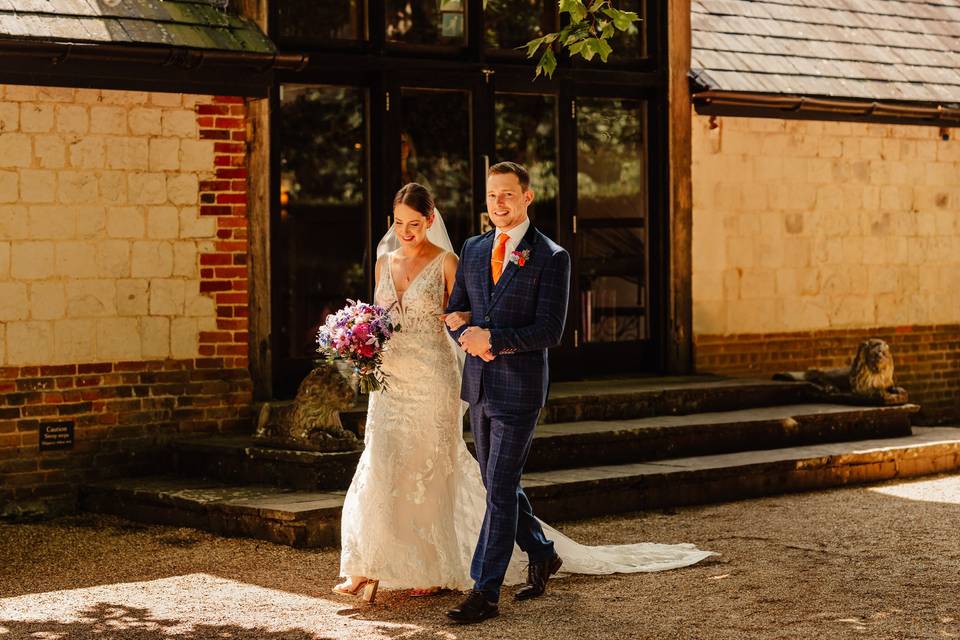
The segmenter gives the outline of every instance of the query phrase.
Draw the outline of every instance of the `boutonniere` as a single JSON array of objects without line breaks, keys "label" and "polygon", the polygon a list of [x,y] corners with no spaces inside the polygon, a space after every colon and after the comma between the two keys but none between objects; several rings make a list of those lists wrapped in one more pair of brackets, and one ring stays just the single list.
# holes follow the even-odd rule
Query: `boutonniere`
[{"label": "boutonniere", "polygon": [[522,251],[514,250],[511,254],[509,258],[509,262],[514,263],[519,268],[524,267],[530,255],[530,249],[526,249]]}]

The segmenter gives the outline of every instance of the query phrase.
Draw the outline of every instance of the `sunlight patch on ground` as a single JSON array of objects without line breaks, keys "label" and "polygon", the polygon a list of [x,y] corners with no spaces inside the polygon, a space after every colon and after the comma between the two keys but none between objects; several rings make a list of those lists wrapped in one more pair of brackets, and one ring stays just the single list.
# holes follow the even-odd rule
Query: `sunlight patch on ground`
[{"label": "sunlight patch on ground", "polygon": [[919,501],[960,504],[960,476],[951,476],[942,478],[875,487],[870,488],[871,491],[892,496]]},{"label": "sunlight patch on ground", "polygon": [[197,573],[143,582],[121,583],[79,589],[32,594],[0,600],[0,637],[66,638],[95,637],[156,637],[201,638],[217,637],[248,640],[310,640],[326,638],[366,640],[409,637],[426,638],[454,638],[449,634],[428,630],[415,625],[363,619],[363,611],[352,604],[270,589],[201,573]]}]

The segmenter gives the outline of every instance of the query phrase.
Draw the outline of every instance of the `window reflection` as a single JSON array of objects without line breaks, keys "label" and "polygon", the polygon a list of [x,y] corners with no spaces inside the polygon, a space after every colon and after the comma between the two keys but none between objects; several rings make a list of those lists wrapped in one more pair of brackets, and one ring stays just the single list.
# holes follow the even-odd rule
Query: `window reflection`
[{"label": "window reflection", "polygon": [[611,61],[632,62],[646,57],[646,42],[644,36],[647,27],[645,17],[645,0],[622,0],[616,5],[619,10],[636,12],[641,20],[633,23],[627,31],[616,31],[610,42],[613,52],[611,56]]},{"label": "window reflection", "polygon": [[470,116],[469,95],[462,91],[425,90],[404,88],[402,94],[402,119],[400,135],[401,149],[401,182],[418,182],[430,189],[440,210],[454,246],[458,249],[473,230],[473,203],[470,151]]},{"label": "window reflection", "polygon": [[386,0],[385,8],[386,14],[386,37],[387,41],[411,44],[440,45],[465,45],[466,23],[466,0]]},{"label": "window reflection", "polygon": [[495,101],[496,162],[513,161],[523,164],[530,172],[532,188],[535,194],[535,201],[531,209],[531,218],[540,230],[550,237],[556,239],[557,202],[558,192],[556,118],[556,97],[544,95],[497,94]]},{"label": "window reflection", "polygon": [[278,4],[278,32],[280,41],[320,42],[328,40],[353,40],[363,38],[364,32],[361,0],[281,0]]},{"label": "window reflection", "polygon": [[557,3],[553,0],[484,0],[485,43],[488,47],[507,50],[525,46],[528,41],[557,30]]},{"label": "window reflection", "polygon": [[645,140],[645,111],[643,102],[631,100],[591,98],[578,100],[577,116],[578,208],[578,283],[581,299],[583,337],[586,342],[612,342],[640,340],[647,338],[647,275],[645,266],[647,257],[646,228],[647,196]]},{"label": "window reflection", "polygon": [[366,91],[360,88],[325,86],[283,85],[274,125],[280,157],[280,214],[272,247],[272,263],[275,270],[275,322],[277,357],[276,390],[279,395],[292,395],[303,376],[310,370],[315,355],[315,332],[326,315],[341,307],[348,298],[367,298],[367,217],[365,201],[366,128],[365,115]]}]

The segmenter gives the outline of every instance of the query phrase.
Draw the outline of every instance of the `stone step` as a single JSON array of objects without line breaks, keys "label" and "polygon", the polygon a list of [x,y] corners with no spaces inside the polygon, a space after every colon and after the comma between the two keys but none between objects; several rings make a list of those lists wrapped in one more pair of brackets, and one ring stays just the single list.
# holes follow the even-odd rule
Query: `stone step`
[{"label": "stone step", "polygon": [[556,383],[551,386],[549,399],[541,414],[541,423],[548,424],[592,420],[616,420],[727,411],[782,405],[800,404],[814,401],[817,397],[815,387],[807,383],[789,382],[758,379],[730,378],[707,375],[688,376],[627,378]]},{"label": "stone step", "polygon": [[210,480],[172,476],[157,476],[101,481],[83,486],[80,493],[81,508],[88,511],[113,514],[142,522],[196,528],[227,536],[239,536],[255,538],[296,547],[321,547],[339,545],[340,515],[345,492],[300,491],[261,485],[228,485]]},{"label": "stone step", "polygon": [[523,482],[539,516],[546,520],[577,519],[630,511],[730,501],[777,494],[816,490],[848,485],[872,483],[960,470],[960,427],[915,427],[912,436],[671,459],[654,462],[525,473]]},{"label": "stone step", "polygon": [[779,448],[821,443],[906,436],[911,434],[910,415],[919,411],[919,406],[910,404],[892,407],[859,407],[829,404],[800,404],[703,413],[622,420],[586,421],[538,425],[526,470],[532,471],[630,463],[671,458]]},{"label": "stone step", "polygon": [[179,475],[205,477],[228,483],[260,484],[312,491],[339,490],[349,486],[360,456],[361,451],[328,453],[280,449],[261,445],[250,435],[224,435],[181,440],[174,442],[174,468]]},{"label": "stone step", "polygon": [[[671,459],[651,462],[525,473],[523,482],[539,516],[549,523],[628,511],[743,499],[773,494],[811,490],[957,471],[960,467],[960,428],[916,428],[912,436]],[[343,492],[308,492],[262,486],[229,485],[196,479],[163,477],[103,481],[83,487],[80,501],[87,510],[111,513],[140,521],[195,527],[226,535],[242,535],[300,547],[337,545]]]},{"label": "stone step", "polygon": [[[546,424],[593,420],[628,419],[736,410],[813,402],[818,398],[815,387],[806,383],[753,379],[728,378],[709,375],[625,378],[555,383],[551,385],[548,401],[540,415],[540,422]],[[362,429],[366,414],[365,406],[341,413],[344,426],[355,431]]]},{"label": "stone step", "polygon": [[[531,471],[598,465],[621,464],[684,456],[715,454],[746,450],[776,448],[826,442],[910,435],[910,415],[919,409],[914,405],[891,407],[856,407],[840,405],[806,404],[733,411],[622,420],[572,422],[539,425],[526,468]],[[175,468],[180,474],[207,477],[230,483],[267,484],[305,490],[329,490],[346,489],[353,475],[361,452],[329,453],[284,450],[264,446],[249,436],[215,436],[196,440],[186,439],[175,443]],[[468,431],[464,436],[472,452],[472,436]]]}]

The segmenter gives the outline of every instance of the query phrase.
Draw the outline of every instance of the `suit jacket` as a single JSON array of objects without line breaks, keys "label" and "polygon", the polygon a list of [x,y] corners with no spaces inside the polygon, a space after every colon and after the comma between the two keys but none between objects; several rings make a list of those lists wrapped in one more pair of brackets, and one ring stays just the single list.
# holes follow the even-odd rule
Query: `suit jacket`
[{"label": "suit jacket", "polygon": [[[472,313],[471,324],[491,331],[491,349],[496,358],[489,363],[468,354],[464,368],[461,399],[474,405],[483,394],[494,406],[518,410],[538,409],[545,404],[549,382],[547,349],[560,344],[567,311],[570,277],[570,260],[568,252],[531,226],[516,248],[517,253],[529,252],[523,267],[508,260],[497,284],[493,283],[490,264],[495,230],[468,239],[462,249],[454,286],[446,312],[468,311]],[[456,340],[465,328],[450,333]]]}]

